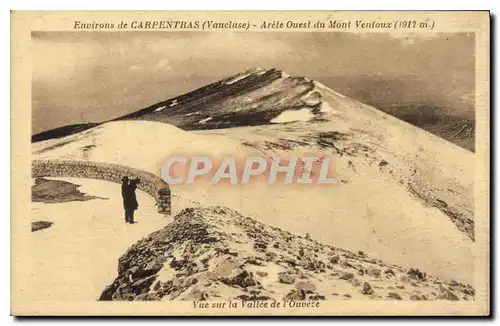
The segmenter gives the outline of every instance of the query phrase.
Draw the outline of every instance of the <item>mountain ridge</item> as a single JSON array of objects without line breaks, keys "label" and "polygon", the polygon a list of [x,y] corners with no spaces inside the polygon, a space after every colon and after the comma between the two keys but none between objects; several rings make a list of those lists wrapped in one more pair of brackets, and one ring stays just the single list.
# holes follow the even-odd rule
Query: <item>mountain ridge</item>
[{"label": "mountain ridge", "polygon": [[[79,132],[107,122],[134,119],[140,119],[164,122],[173,124],[185,130],[201,130],[227,128],[238,126],[251,126],[275,123],[273,119],[277,118],[279,114],[284,112],[288,115],[288,119],[296,119],[306,121],[320,121],[325,114],[321,107],[321,89],[327,89],[339,96],[346,97],[318,81],[302,77],[294,77],[276,68],[250,68],[245,71],[237,73],[188,92],[148,106],[144,108],[116,118],[97,123],[69,125],[45,131],[32,136],[32,142],[61,137]],[[427,106],[421,111],[419,106],[413,108],[406,105],[402,106],[396,103],[390,106],[375,106],[377,110],[424,130],[467,150],[474,151],[474,123],[458,118],[445,116],[433,125],[433,117],[440,114],[438,109]],[[242,96],[266,87],[279,79],[288,80],[288,84],[282,85],[280,94],[280,86],[274,90],[275,94],[265,94],[254,101],[256,106],[252,108],[253,103],[244,103],[250,96]],[[299,91],[294,93],[295,97],[279,102],[271,100],[289,92],[285,88],[302,88],[303,94]],[[309,92],[314,94],[319,89],[319,98],[313,96],[307,99],[301,100],[301,95],[305,95]],[[231,102],[224,103],[225,98],[232,98]],[[217,108],[211,110],[206,107],[215,105]],[[238,108],[227,110],[231,106]],[[239,102],[233,98],[238,97]]]},{"label": "mountain ridge", "polygon": [[277,117],[282,112],[302,109],[311,110],[315,115],[319,113],[319,102],[309,103],[300,99],[314,89],[314,82],[303,77],[293,77],[277,69],[252,68],[184,94],[150,106],[146,108],[121,117],[115,120],[132,119],[140,119],[158,121],[173,124],[185,130],[215,129],[240,126],[270,124],[272,119]]}]

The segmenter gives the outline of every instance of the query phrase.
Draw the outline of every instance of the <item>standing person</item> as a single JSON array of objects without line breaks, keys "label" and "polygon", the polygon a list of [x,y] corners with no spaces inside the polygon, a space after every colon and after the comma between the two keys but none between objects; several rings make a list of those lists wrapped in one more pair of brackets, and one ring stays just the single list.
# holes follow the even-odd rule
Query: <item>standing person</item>
[{"label": "standing person", "polygon": [[125,222],[127,223],[129,220],[129,212],[127,208],[129,205],[129,194],[130,192],[128,188],[129,188],[129,178],[126,176],[124,176],[121,180],[122,182],[121,189],[125,214]]},{"label": "standing person", "polygon": [[129,181],[129,186],[128,184],[127,190],[128,196],[127,194],[128,201],[126,211],[128,215],[128,222],[132,224],[136,223],[134,220],[134,211],[138,208],[138,204],[136,196],[137,183],[138,184],[140,183],[140,179],[137,178]]}]

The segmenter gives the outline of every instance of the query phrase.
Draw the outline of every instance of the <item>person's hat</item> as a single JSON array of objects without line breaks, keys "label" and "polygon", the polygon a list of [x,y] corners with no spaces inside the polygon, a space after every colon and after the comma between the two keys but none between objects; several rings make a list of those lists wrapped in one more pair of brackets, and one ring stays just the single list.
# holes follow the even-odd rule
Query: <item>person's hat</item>
[{"label": "person's hat", "polygon": [[130,179],[126,176],[125,176],[123,177],[122,177],[121,181],[124,182],[129,180]]}]

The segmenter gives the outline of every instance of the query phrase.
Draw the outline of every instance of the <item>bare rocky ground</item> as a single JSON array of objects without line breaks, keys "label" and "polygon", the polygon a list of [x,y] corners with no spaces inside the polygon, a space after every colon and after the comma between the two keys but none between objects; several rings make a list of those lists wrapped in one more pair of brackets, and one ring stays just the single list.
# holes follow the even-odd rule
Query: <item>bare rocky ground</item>
[{"label": "bare rocky ground", "polygon": [[87,195],[77,189],[81,186],[72,183],[60,180],[56,180],[41,178],[36,178],[31,190],[32,190],[32,202],[55,203],[61,203],[75,201],[84,201],[96,199],[106,199]]},{"label": "bare rocky ground", "polygon": [[295,235],[277,228],[265,225],[225,207],[213,206],[204,208],[186,208],[176,215],[173,222],[132,245],[119,260],[117,278],[101,293],[100,300],[269,300],[423,300],[473,300],[475,292],[471,286],[452,280],[439,279],[414,268],[409,269],[368,257],[363,251],[355,253],[320,243],[307,236]]},{"label": "bare rocky ground", "polygon": [[52,226],[53,222],[47,221],[36,221],[31,223],[31,231],[34,232],[48,228]]}]

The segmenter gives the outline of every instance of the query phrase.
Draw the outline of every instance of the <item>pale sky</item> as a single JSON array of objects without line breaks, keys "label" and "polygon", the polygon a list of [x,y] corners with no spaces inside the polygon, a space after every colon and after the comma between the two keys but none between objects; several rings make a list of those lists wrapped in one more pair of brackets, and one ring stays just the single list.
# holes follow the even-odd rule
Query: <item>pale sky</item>
[{"label": "pale sky", "polygon": [[450,107],[458,112],[473,113],[474,75],[474,36],[470,34],[434,34],[424,37],[410,35],[395,37],[385,34],[321,33],[289,32],[285,33],[177,32],[32,32],[33,72],[32,86],[33,102],[33,133],[73,123],[96,122],[116,117],[145,107],[247,69],[257,67],[280,69],[290,74],[319,80],[332,88],[361,96],[379,96],[380,86],[385,93],[383,102],[418,101],[434,105]]}]

